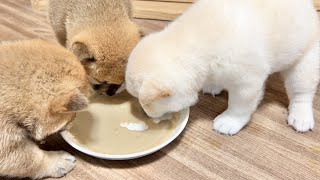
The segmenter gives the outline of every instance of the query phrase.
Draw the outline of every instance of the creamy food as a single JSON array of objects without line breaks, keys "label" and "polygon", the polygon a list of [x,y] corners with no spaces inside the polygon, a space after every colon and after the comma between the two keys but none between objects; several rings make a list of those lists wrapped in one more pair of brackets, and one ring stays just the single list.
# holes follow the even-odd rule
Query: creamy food
[{"label": "creamy food", "polygon": [[108,97],[99,95],[95,95],[90,98],[91,103],[87,111],[78,113],[69,131],[74,137],[78,144],[94,152],[118,155],[129,154],[140,152],[150,149],[159,145],[169,139],[173,134],[178,124],[179,120],[180,114],[174,114],[171,120],[162,121],[156,125],[143,111],[137,99],[125,92],[113,97]]},{"label": "creamy food", "polygon": [[120,126],[129,129],[127,130],[138,131],[144,131],[148,129],[148,127],[144,122],[138,123],[132,123],[124,122],[126,123],[121,123]]}]

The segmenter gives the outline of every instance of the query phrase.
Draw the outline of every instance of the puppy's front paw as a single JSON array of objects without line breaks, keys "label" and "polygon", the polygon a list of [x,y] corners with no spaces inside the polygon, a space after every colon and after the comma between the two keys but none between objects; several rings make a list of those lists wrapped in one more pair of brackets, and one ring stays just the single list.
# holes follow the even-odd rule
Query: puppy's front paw
[{"label": "puppy's front paw", "polygon": [[237,134],[246,124],[247,122],[248,121],[242,118],[237,118],[226,114],[222,114],[215,118],[213,125],[213,129],[218,132],[222,134],[229,135],[233,135]]},{"label": "puppy's front paw", "polygon": [[50,152],[51,155],[50,155],[52,159],[51,160],[49,163],[51,163],[49,170],[50,174],[48,175],[51,177],[60,177],[64,176],[74,169],[76,160],[76,158],[68,153],[63,151],[57,151],[55,152]]},{"label": "puppy's front paw", "polygon": [[313,129],[314,125],[314,121],[312,109],[312,105],[304,104],[294,104],[290,109],[290,110],[288,118],[288,124],[293,127],[296,131],[301,132],[306,132]]}]

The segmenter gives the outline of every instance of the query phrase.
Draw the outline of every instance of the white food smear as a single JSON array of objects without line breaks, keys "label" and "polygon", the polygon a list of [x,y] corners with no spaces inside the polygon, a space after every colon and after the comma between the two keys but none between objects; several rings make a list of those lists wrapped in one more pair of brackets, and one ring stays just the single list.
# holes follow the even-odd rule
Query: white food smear
[{"label": "white food smear", "polygon": [[153,123],[158,124],[163,120],[160,119],[152,119]]},{"label": "white food smear", "polygon": [[120,125],[121,127],[126,128],[129,130],[134,131],[144,131],[148,129],[148,127],[144,122],[140,123],[129,123],[125,122],[127,123],[121,123]]},{"label": "white food smear", "polygon": [[[134,131],[144,131],[148,129],[148,125],[143,122],[135,123],[129,122],[125,122],[120,124],[121,127],[126,128],[129,130]],[[150,119],[154,122],[152,123],[158,124],[162,121],[168,120],[173,118],[173,115],[171,114],[167,114],[159,118]]]}]

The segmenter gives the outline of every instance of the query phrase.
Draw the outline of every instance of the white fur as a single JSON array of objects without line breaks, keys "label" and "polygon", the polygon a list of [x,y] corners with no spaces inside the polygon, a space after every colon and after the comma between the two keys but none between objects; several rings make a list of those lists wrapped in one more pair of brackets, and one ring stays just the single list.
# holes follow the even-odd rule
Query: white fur
[{"label": "white fur", "polygon": [[288,123],[301,133],[313,128],[314,124],[312,108],[313,99],[319,80],[319,26],[317,14],[311,0],[199,0],[179,18],[162,31],[145,37],[133,51],[129,59],[126,75],[127,90],[133,95],[139,98],[140,102],[144,102],[149,97],[157,97],[165,92],[169,92],[170,96],[165,96],[156,99],[151,103],[142,105],[146,113],[150,116],[156,118],[168,113],[179,111],[197,102],[198,92],[202,90],[214,94],[218,94],[224,89],[229,91],[229,104],[228,109],[214,120],[213,129],[221,133],[233,135],[237,133],[247,124],[258,105],[263,95],[265,81],[269,75],[275,72],[282,72],[290,101]]}]

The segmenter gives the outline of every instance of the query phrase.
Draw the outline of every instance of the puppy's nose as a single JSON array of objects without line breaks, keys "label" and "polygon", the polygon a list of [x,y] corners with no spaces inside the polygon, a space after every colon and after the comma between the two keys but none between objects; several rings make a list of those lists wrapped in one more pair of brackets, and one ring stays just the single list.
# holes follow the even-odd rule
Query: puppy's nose
[{"label": "puppy's nose", "polygon": [[93,85],[92,86],[93,90],[97,91],[98,90],[101,88],[101,84],[95,84]]},{"label": "puppy's nose", "polygon": [[106,93],[108,96],[114,96],[119,88],[120,88],[120,85],[112,84],[111,84],[108,89]]}]

